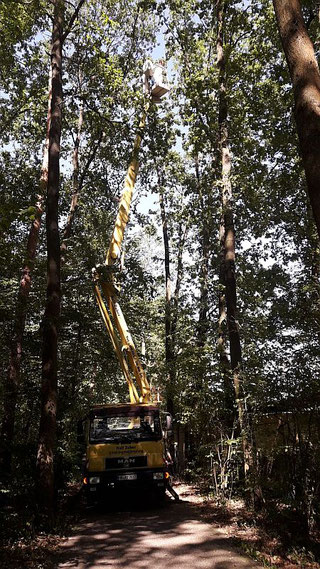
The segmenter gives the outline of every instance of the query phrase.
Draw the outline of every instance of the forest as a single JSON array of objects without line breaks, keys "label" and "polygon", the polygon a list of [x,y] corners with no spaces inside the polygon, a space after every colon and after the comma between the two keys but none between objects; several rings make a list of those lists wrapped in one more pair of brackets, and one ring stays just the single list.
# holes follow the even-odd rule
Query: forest
[{"label": "forest", "polygon": [[119,280],[121,285],[120,302],[154,396],[173,417],[174,475],[197,486],[221,504],[239,496],[253,511],[282,516],[282,524],[297,524],[305,540],[315,540],[320,528],[320,424],[319,420],[320,356],[320,75],[318,65],[320,41],[320,10],[316,0],[42,0],[0,0],[1,107],[0,232],[1,275],[0,486],[1,525],[7,528],[5,539],[54,527],[60,502],[81,478],[81,455],[76,426],[92,405],[128,401],[127,386],[95,300],[92,271],[104,263],[135,138],[144,106],[143,70],[146,59],[164,60],[170,93],[149,107],[139,155],[139,171],[124,239]]}]

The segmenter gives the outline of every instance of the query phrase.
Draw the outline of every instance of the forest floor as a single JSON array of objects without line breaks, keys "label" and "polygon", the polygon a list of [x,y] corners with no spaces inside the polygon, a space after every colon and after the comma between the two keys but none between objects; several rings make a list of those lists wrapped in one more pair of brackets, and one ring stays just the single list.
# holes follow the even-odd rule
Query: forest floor
[{"label": "forest floor", "polygon": [[296,569],[300,567],[304,569],[320,569],[320,535],[315,535],[312,540],[307,540],[303,537],[299,523],[289,512],[262,512],[258,514],[248,509],[243,500],[235,499],[219,504],[214,500],[202,498],[198,506],[201,512],[201,517],[209,523],[217,525],[225,531],[227,535],[231,537],[234,544],[252,558],[257,560],[262,566],[271,569]]},{"label": "forest floor", "polygon": [[137,502],[129,505],[125,501],[107,509],[85,508],[75,495],[72,499],[73,513],[63,522],[60,535],[41,535],[13,540],[0,549],[0,566],[4,569],[89,569],[115,568],[142,569],[152,567],[156,569],[181,569],[185,564],[200,569],[255,569],[266,567],[277,569],[320,569],[320,565],[315,560],[315,555],[308,546],[297,545],[283,539],[280,527],[269,527],[265,520],[256,516],[245,508],[243,502],[234,500],[222,505],[203,497],[195,487],[180,483],[176,488],[182,500],[177,504],[169,495],[163,505],[150,504],[142,509]]}]

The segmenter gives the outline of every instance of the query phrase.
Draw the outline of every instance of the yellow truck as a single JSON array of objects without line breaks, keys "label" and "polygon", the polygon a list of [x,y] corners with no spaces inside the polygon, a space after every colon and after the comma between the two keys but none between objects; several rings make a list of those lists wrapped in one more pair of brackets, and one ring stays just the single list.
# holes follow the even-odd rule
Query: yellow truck
[{"label": "yellow truck", "polygon": [[85,420],[78,422],[78,439],[85,442],[87,447],[83,480],[84,489],[89,501],[98,501],[108,490],[140,487],[152,489],[160,496],[164,496],[165,490],[169,485],[169,470],[171,459],[167,444],[171,431],[171,415],[161,411],[159,402],[154,401],[146,375],[138,355],[118,300],[119,290],[116,279],[116,273],[120,266],[121,249],[125,228],[127,224],[132,196],[138,170],[138,156],[150,104],[160,102],[161,97],[169,91],[169,87],[162,82],[159,86],[153,78],[162,77],[163,64],[152,64],[149,59],[144,69],[144,82],[145,100],[144,109],[135,140],[131,159],[125,179],[124,186],[105,264],[94,269],[93,274],[95,295],[103,319],[129,389],[129,403],[123,403],[93,406]]},{"label": "yellow truck", "polygon": [[97,405],[91,409],[88,416],[83,423],[83,430],[87,442],[86,461],[83,483],[85,492],[88,502],[100,502],[109,492],[125,489],[138,489],[149,490],[159,499],[163,498],[170,479],[170,460],[167,449],[167,439],[171,431],[171,418],[169,414],[161,412],[158,405],[142,403],[136,404],[128,403]]}]

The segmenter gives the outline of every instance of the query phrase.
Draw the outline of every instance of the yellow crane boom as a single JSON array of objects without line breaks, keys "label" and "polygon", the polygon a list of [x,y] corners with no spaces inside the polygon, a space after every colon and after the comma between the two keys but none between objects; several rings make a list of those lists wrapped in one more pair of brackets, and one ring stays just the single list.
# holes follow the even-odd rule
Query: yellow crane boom
[{"label": "yellow crane boom", "polygon": [[[98,305],[125,378],[128,383],[130,403],[151,402],[150,388],[143,368],[140,361],[132,338],[118,301],[118,289],[115,282],[113,271],[106,271],[107,279],[97,271],[95,275],[95,293]],[[132,156],[125,179],[123,192],[120,201],[116,220],[106,259],[106,267],[111,268],[120,259],[121,249],[125,229],[128,221],[131,202],[139,165],[138,156],[144,130],[149,103],[147,103],[140,121],[133,148]],[[99,283],[106,299],[106,305],[103,299],[99,287]],[[140,396],[135,386],[134,377],[139,388]],[[118,335],[120,339],[119,344]]]},{"label": "yellow crane boom", "polygon": [[[114,278],[114,266],[120,258],[125,229],[128,221],[131,202],[139,165],[139,152],[146,123],[147,115],[151,101],[159,102],[161,96],[170,90],[168,86],[161,83],[161,94],[159,94],[159,84],[147,84],[147,93],[148,97],[139,124],[133,147],[132,155],[125,179],[123,192],[120,201],[114,228],[106,258],[104,270],[96,269],[94,273],[94,282],[95,294],[100,311],[119,361],[121,368],[129,388],[130,403],[150,403],[152,399],[150,387],[144,370],[139,358],[131,335],[118,301],[118,288]],[[151,76],[158,71],[155,65],[151,70]],[[146,79],[150,66],[144,74],[144,82],[146,86]],[[102,297],[99,284],[106,299],[106,304]],[[138,387],[137,391],[134,380]]]},{"label": "yellow crane boom", "polygon": [[138,128],[134,143],[131,160],[127,172],[124,183],[124,188],[119,205],[118,212],[106,259],[106,265],[109,266],[113,265],[120,257],[121,247],[123,241],[124,233],[128,220],[129,212],[134,188],[138,172],[139,164],[139,152],[146,123],[147,112],[148,112],[150,103],[147,102],[144,109]]}]

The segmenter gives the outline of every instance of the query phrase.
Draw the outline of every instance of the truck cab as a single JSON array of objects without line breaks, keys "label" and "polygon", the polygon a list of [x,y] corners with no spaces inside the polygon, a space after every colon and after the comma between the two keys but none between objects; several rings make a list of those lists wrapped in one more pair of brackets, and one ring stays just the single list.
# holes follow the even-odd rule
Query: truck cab
[{"label": "truck cab", "polygon": [[133,403],[113,404],[96,406],[91,409],[86,419],[82,421],[78,431],[80,438],[86,442],[86,450],[84,474],[83,479],[84,491],[89,502],[99,501],[108,493],[123,489],[135,491],[135,489],[151,490],[160,498],[164,496],[170,476],[169,472],[171,459],[167,449],[167,441],[171,431],[171,416],[167,413],[161,411],[156,404]]}]

